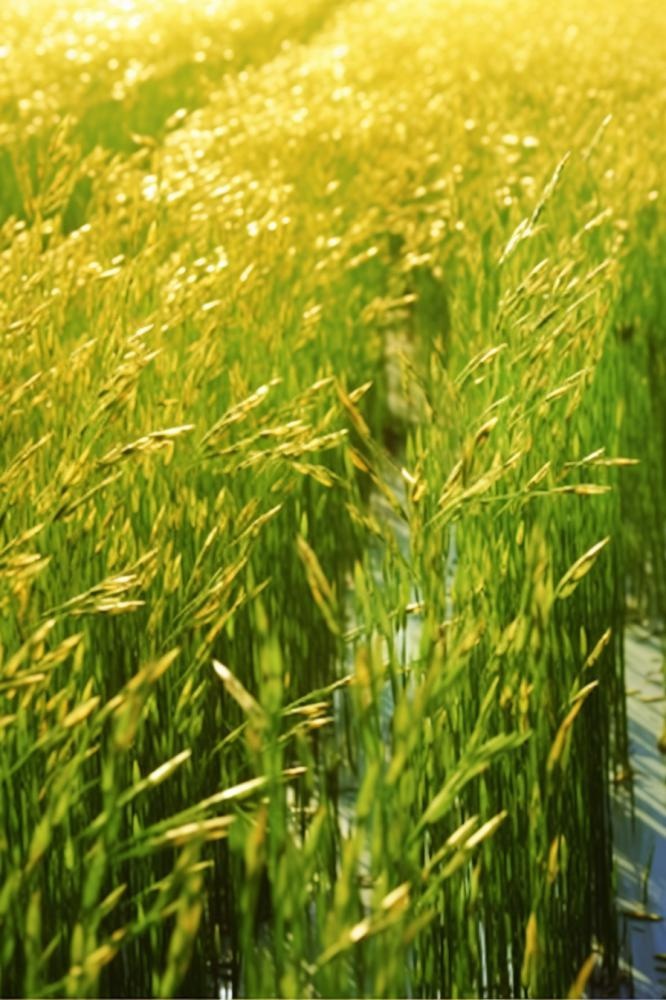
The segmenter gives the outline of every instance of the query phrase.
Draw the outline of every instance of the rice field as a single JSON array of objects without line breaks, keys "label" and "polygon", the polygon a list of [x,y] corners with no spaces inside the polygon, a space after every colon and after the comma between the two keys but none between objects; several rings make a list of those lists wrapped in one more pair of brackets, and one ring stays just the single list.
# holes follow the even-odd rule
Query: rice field
[{"label": "rice field", "polygon": [[[0,995],[7,997],[522,997],[616,995],[621,987],[611,791],[632,780],[625,697],[624,627],[639,620],[657,643],[666,608],[666,190],[666,14],[657,0],[555,0],[207,0],[23,0],[0,11]],[[649,737],[666,749],[666,726]]]}]

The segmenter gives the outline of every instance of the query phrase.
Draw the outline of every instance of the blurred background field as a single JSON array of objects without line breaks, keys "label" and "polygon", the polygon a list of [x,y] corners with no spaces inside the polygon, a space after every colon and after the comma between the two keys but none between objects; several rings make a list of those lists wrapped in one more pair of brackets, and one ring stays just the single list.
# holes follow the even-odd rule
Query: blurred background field
[{"label": "blurred background field", "polygon": [[[625,630],[638,621],[649,634],[658,683],[648,717],[664,722],[662,628],[666,603],[666,225],[664,221],[666,16],[657,2],[494,0],[210,0],[24,0],[0,13],[0,996],[548,996],[615,995],[623,988],[611,810],[613,789],[633,787],[625,692]],[[630,901],[636,919],[657,925],[646,856],[642,899]]]}]

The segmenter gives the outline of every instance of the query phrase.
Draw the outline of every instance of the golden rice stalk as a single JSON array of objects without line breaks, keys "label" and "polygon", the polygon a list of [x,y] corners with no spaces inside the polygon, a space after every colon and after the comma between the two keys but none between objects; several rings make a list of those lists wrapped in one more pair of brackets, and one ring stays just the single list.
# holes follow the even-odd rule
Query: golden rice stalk
[{"label": "golden rice stalk", "polygon": [[594,681],[584,687],[574,698],[572,707],[567,714],[559,727],[549,753],[547,761],[547,771],[550,774],[562,756],[570,730],[585,701],[592,691],[598,687],[598,682]]},{"label": "golden rice stalk", "polygon": [[610,540],[610,536],[607,536],[594,545],[578,559],[574,563],[563,576],[556,587],[556,598],[565,599],[573,593],[581,580],[592,568],[599,554],[603,550]]},{"label": "golden rice stalk", "polygon": [[247,690],[244,686],[224,664],[217,660],[213,660],[213,669],[224,685],[227,691],[230,695],[237,703],[248,717],[258,719],[264,719],[264,711],[257,701]]},{"label": "golden rice stalk", "polygon": [[335,635],[340,635],[340,627],[337,620],[338,610],[336,597],[322,569],[316,554],[303,537],[299,535],[296,540],[298,554],[304,566],[308,584],[314,600],[322,614],[330,631]]}]

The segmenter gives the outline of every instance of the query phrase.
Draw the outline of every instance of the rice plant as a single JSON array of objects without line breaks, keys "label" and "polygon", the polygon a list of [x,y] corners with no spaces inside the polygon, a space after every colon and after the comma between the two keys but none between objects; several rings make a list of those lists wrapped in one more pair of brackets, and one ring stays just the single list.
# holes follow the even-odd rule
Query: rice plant
[{"label": "rice plant", "polygon": [[119,996],[549,996],[614,990],[619,972],[609,792],[628,770],[622,634],[630,617],[658,623],[666,606],[666,429],[662,116],[665,18],[659,5],[481,0],[146,2],[29,0],[0,12],[0,318],[0,803],[0,994],[8,997]]}]

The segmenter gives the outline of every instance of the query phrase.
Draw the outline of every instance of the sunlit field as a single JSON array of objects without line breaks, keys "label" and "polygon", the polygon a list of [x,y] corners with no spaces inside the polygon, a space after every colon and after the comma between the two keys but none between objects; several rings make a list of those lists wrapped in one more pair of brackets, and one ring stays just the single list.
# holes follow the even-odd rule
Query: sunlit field
[{"label": "sunlit field", "polygon": [[666,11],[657,0],[297,0],[26,0],[0,8],[0,996],[11,997],[463,997],[615,996],[622,985],[610,801],[614,786],[631,781],[625,695],[624,628],[639,620],[657,634],[666,609]]}]

